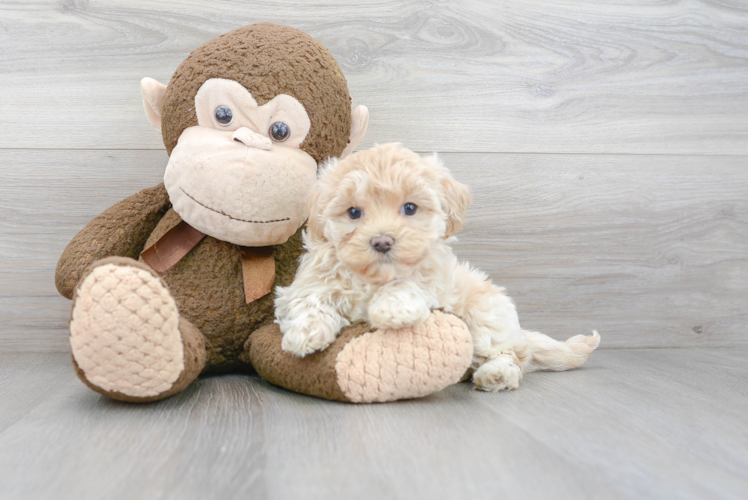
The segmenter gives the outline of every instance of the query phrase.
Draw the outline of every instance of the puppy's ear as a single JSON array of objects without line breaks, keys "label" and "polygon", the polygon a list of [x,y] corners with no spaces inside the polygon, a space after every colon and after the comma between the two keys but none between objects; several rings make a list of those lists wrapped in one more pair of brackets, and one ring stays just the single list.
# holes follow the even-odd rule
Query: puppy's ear
[{"label": "puppy's ear", "polygon": [[308,200],[307,207],[309,215],[307,221],[307,232],[312,241],[319,242],[324,241],[324,225],[321,219],[321,209],[320,204],[321,190],[320,181],[318,180],[316,185],[313,187]]},{"label": "puppy's ear", "polygon": [[472,199],[468,188],[454,179],[448,169],[444,167],[441,161],[435,153],[432,157],[426,158],[434,167],[437,173],[440,186],[442,190],[441,197],[441,201],[444,212],[447,214],[446,235],[448,237],[455,235],[461,230],[464,224],[464,220],[467,209],[471,203]]},{"label": "puppy's ear", "polygon": [[317,180],[310,193],[307,204],[307,213],[309,214],[307,222],[307,230],[310,237],[313,241],[320,242],[325,241],[324,230],[324,223],[322,219],[322,213],[329,200],[330,196],[327,192],[326,181],[326,177],[337,164],[339,160],[332,158],[320,167],[320,172]]}]

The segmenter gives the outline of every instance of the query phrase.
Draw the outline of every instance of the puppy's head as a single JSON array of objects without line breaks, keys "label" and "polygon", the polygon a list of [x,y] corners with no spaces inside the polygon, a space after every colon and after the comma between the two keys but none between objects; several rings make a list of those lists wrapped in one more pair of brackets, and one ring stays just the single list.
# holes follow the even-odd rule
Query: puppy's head
[{"label": "puppy's head", "polygon": [[358,152],[341,161],[333,160],[328,163],[310,197],[308,232],[311,243],[329,242],[334,248],[340,262],[347,268],[372,282],[381,284],[400,276],[408,276],[426,257],[435,243],[455,234],[462,228],[465,212],[471,201],[467,188],[454,180],[447,169],[434,156],[424,158],[396,144],[384,144],[371,149]]}]

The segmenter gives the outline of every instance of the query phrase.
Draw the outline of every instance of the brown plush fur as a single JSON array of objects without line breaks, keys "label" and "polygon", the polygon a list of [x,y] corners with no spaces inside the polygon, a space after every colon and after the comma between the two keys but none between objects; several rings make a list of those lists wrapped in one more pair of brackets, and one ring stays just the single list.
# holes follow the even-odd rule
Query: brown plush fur
[{"label": "brown plush fur", "polygon": [[197,125],[193,99],[201,85],[210,78],[234,79],[248,89],[259,105],[263,105],[279,94],[291,95],[304,105],[311,122],[311,130],[300,147],[318,162],[340,156],[348,141],[351,124],[351,102],[346,80],[336,61],[326,48],[307,34],[293,28],[267,23],[259,23],[240,28],[217,37],[193,51],[180,65],[169,82],[162,111],[162,128],[164,143],[170,154],[185,128]]},{"label": "brown plush fur", "polygon": [[[173,267],[162,275],[177,304],[181,316],[196,326],[205,337],[208,357],[205,369],[206,373],[248,369],[252,366],[239,360],[251,332],[262,326],[272,323],[274,317],[273,294],[267,295],[249,304],[245,303],[240,247],[236,245],[207,236]],[[293,281],[302,247],[299,229],[285,244],[275,246],[276,276],[275,285],[286,286]],[[169,210],[158,224],[145,244],[146,248],[155,242],[182,219],[173,210]]]},{"label": "brown plush fur", "polygon": [[350,401],[338,385],[338,374],[335,369],[337,356],[352,339],[372,331],[371,325],[364,323],[356,323],[344,329],[336,341],[326,350],[312,354],[304,358],[300,358],[282,350],[280,340],[282,334],[277,324],[266,326],[253,333],[246,346],[244,359],[252,358],[256,370],[261,377],[271,383],[290,390],[327,399],[346,402]]},{"label": "brown plush fur", "polygon": [[137,259],[146,241],[171,205],[163,183],[152,188],[146,189],[114,205],[92,220],[73,238],[64,251],[58,262],[55,278],[57,290],[66,298],[72,299],[75,288],[80,281],[83,273],[90,264],[99,259],[111,256],[121,256]]}]

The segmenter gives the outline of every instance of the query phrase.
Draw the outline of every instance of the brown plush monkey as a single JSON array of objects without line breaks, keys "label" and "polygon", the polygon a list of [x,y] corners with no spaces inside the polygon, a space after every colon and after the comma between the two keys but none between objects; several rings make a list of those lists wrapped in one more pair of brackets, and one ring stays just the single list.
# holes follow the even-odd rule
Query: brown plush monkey
[{"label": "brown plush monkey", "polygon": [[141,402],[159,400],[183,390],[202,373],[256,370],[263,378],[292,390],[335,400],[359,402],[384,401],[428,395],[457,381],[470,365],[472,348],[467,327],[454,317],[436,312],[419,328],[394,331],[373,331],[365,324],[351,325],[328,350],[300,359],[280,350],[281,336],[274,319],[272,286],[291,283],[302,247],[301,228],[307,216],[306,199],[322,160],[347,155],[361,139],[368,124],[368,111],[362,105],[352,110],[345,78],[330,53],[309,35],[292,28],[265,23],[247,26],[215,38],[192,52],[178,68],[167,87],[147,77],[141,82],[146,113],[152,124],[161,131],[170,156],[163,183],[129,197],[95,218],[70,242],[57,265],[56,284],[61,294],[74,300],[69,328],[73,361],[80,379],[94,390],[118,400]]}]

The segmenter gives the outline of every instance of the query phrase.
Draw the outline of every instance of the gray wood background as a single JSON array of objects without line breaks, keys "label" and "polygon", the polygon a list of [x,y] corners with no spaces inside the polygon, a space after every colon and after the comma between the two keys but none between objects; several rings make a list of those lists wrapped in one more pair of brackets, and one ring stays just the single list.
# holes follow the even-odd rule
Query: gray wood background
[{"label": "gray wood background", "polygon": [[57,295],[52,278],[57,258],[71,237],[91,218],[120,199],[160,181],[167,158],[158,134],[147,124],[140,101],[139,79],[147,75],[166,83],[179,62],[195,47],[219,34],[250,22],[268,21],[291,25],[311,33],[332,51],[346,74],[355,104],[367,104],[371,113],[370,130],[362,146],[397,140],[419,152],[439,151],[458,178],[473,187],[475,202],[457,252],[488,272],[515,297],[524,326],[560,337],[599,329],[605,347],[727,346],[746,343],[748,316],[748,3],[739,1],[699,2],[637,1],[625,5],[591,1],[356,1],[342,8],[337,2],[131,1],[1,1],[0,6],[0,350],[66,350],[69,302]]}]

